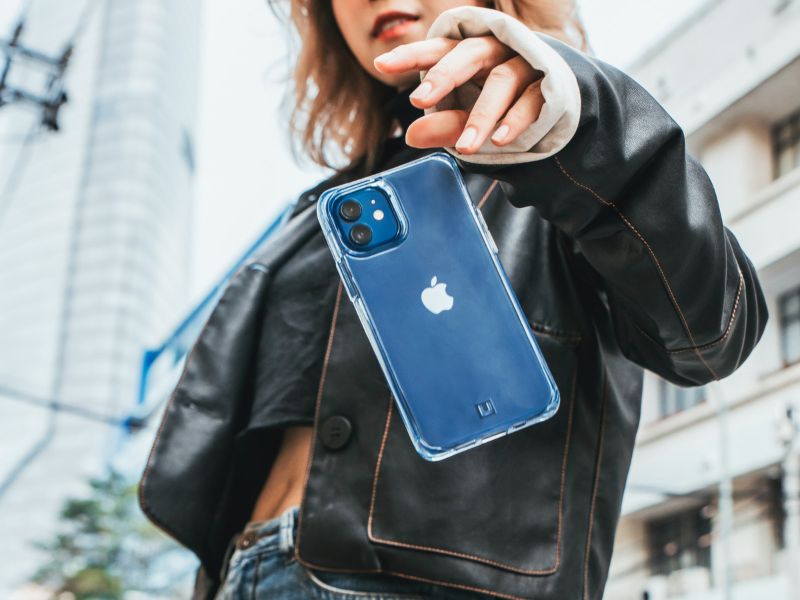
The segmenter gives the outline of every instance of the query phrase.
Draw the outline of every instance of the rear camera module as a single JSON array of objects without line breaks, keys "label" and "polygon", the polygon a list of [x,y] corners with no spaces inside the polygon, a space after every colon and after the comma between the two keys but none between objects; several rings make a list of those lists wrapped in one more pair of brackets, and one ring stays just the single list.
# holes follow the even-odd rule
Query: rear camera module
[{"label": "rear camera module", "polygon": [[372,230],[367,225],[361,224],[357,224],[351,228],[349,236],[353,243],[363,246],[369,243],[372,238]]},{"label": "rear camera module", "polygon": [[361,216],[362,210],[361,204],[354,200],[345,200],[339,207],[339,213],[341,217],[347,221],[355,221]]},{"label": "rear camera module", "polygon": [[380,251],[398,243],[405,235],[403,225],[396,212],[390,195],[390,189],[377,185],[367,185],[356,189],[350,189],[341,195],[334,196],[332,200],[325,202],[327,222],[335,227],[337,239],[343,246],[345,251],[354,255],[363,256]]}]

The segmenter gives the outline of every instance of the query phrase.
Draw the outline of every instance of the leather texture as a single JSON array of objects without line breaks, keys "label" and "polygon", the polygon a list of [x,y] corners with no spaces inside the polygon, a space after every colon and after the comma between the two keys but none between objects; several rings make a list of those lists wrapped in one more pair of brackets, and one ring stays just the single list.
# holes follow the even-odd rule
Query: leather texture
[{"label": "leather texture", "polygon": [[[654,99],[625,73],[552,38],[543,37],[574,71],[581,91],[581,115],[576,134],[561,151],[543,160],[509,165],[481,165],[458,160],[473,200],[478,204],[500,251],[500,257],[563,397],[561,407],[554,418],[439,462],[427,462],[416,453],[393,406],[389,390],[356,315],[341,286],[330,255],[319,251],[325,245],[311,205],[323,188],[363,174],[353,171],[303,193],[287,226],[234,277],[196,343],[167,408],[140,485],[140,504],[150,519],[196,554],[202,561],[195,598],[212,598],[228,540],[244,525],[279,445],[281,413],[269,411],[273,400],[291,388],[313,405],[315,434],[300,510],[295,558],[305,566],[321,570],[389,573],[509,599],[598,600],[602,597],[640,414],[643,367],[679,385],[700,385],[729,375],[745,360],[762,335],[769,313],[754,267],[721,219],[715,191],[703,168],[686,152],[683,131]],[[264,375],[277,355],[301,349],[310,354],[301,381]],[[425,150],[410,148],[399,138],[387,140],[380,169],[420,157]],[[390,102],[404,128],[423,112],[410,105],[405,91]],[[298,339],[281,334],[276,314],[302,322]],[[335,417],[343,417],[349,426],[332,439],[319,433]],[[284,261],[304,247],[303,262]],[[309,293],[291,292],[304,277]],[[281,279],[284,263],[294,277]]]}]

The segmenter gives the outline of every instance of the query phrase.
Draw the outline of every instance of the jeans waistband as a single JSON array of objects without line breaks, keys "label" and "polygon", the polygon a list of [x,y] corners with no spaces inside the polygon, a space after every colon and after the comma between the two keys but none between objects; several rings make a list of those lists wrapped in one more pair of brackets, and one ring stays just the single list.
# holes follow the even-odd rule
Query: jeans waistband
[{"label": "jeans waistband", "polygon": [[267,536],[277,536],[280,551],[287,552],[294,548],[294,536],[299,506],[295,505],[287,508],[279,515],[269,520],[252,522],[248,523],[243,530],[237,537],[235,545],[238,550],[252,546],[258,540]]},{"label": "jeans waistband", "polygon": [[277,538],[277,545],[280,552],[288,554],[293,553],[295,532],[299,509],[299,505],[293,505],[284,510],[280,515],[268,520],[247,523],[242,531],[232,536],[225,553],[220,574],[220,581],[224,581],[227,574],[230,560],[235,552],[242,552],[257,544],[266,537],[272,537]]}]

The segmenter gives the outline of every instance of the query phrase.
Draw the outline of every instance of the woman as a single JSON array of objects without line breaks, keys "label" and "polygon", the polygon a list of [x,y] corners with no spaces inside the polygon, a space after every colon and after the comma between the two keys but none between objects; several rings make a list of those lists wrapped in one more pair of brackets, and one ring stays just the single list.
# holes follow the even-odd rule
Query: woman
[{"label": "woman", "polygon": [[[296,111],[291,122],[309,155],[322,164],[341,163],[335,176],[301,195],[282,237],[238,275],[200,338],[171,401],[142,480],[141,504],[147,515],[202,558],[195,597],[322,598],[601,598],[638,421],[643,366],[680,385],[701,385],[735,371],[759,340],[768,315],[754,268],[721,221],[714,190],[701,167],[685,152],[682,131],[650,95],[623,73],[586,55],[587,43],[572,0],[482,3],[453,0],[343,0],[310,4],[292,1],[292,16],[302,41],[295,74]],[[313,201],[327,187],[400,164],[442,147],[454,155],[497,243],[507,273],[561,391],[562,407],[551,420],[436,463],[418,457],[393,410],[393,400],[335,271],[319,230],[310,226]],[[243,332],[235,352],[220,349],[230,331]],[[274,248],[292,243],[293,251],[277,267]],[[252,374],[241,365],[250,351],[256,354]],[[235,305],[264,307],[245,315]]]}]

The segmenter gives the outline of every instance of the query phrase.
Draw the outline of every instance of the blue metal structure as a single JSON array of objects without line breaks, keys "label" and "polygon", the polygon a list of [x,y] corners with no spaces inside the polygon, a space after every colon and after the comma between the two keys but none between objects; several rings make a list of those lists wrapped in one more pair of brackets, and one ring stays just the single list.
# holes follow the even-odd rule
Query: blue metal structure
[{"label": "blue metal structure", "polygon": [[145,350],[142,358],[139,391],[135,408],[121,423],[128,433],[140,429],[168,397],[177,382],[184,361],[230,279],[243,264],[266,243],[269,238],[287,221],[294,207],[294,202],[290,202],[278,215],[202,299],[177,326],[171,334],[156,348]]}]

